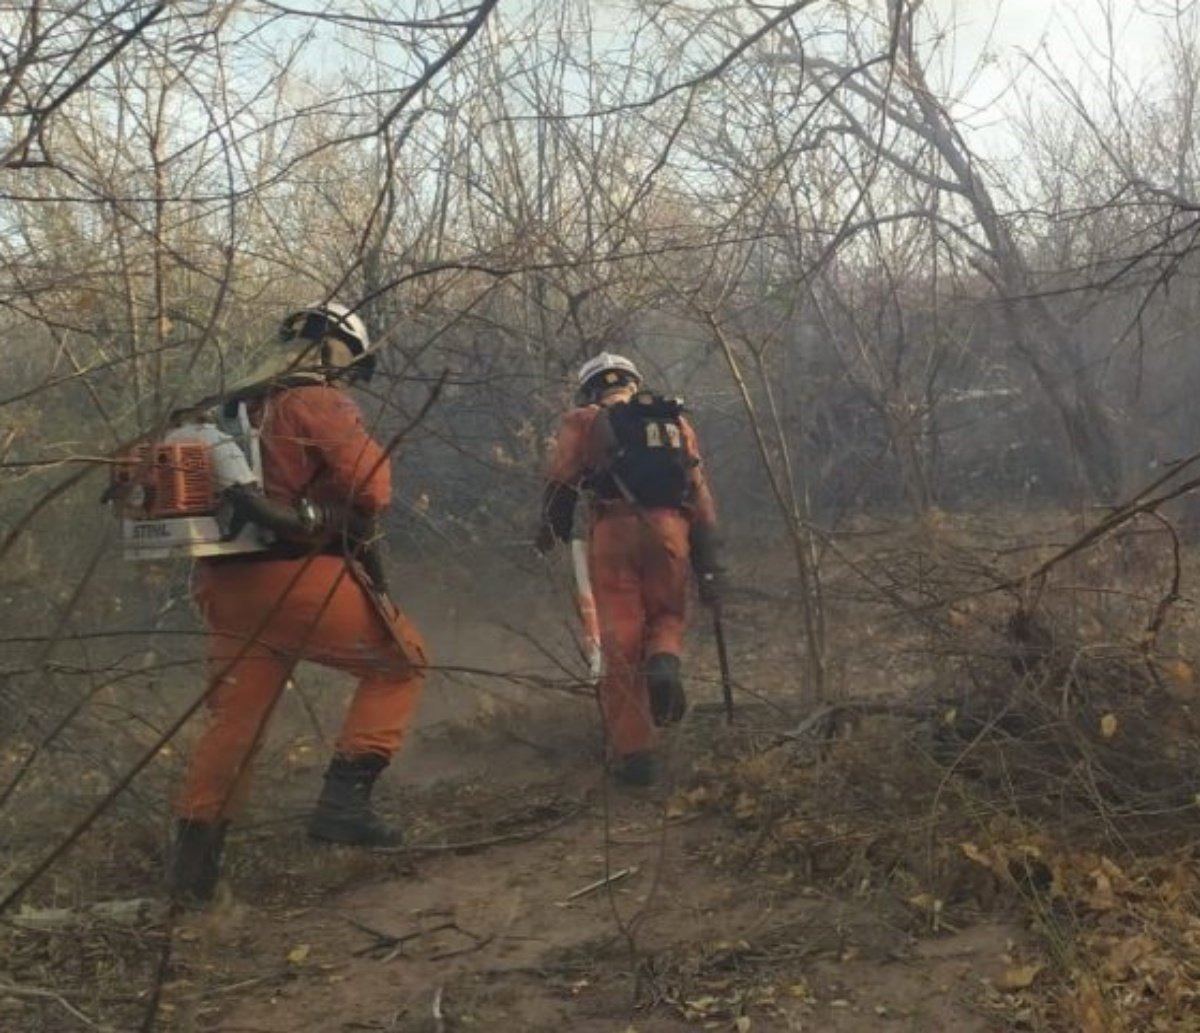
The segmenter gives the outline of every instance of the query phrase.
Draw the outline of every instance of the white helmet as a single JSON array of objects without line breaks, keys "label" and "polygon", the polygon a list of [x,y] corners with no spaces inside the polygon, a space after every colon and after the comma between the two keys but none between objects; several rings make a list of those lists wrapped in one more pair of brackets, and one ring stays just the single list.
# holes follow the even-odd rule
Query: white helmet
[{"label": "white helmet", "polygon": [[315,341],[328,337],[333,337],[342,340],[350,346],[355,358],[365,356],[370,350],[369,335],[364,321],[348,307],[337,302],[330,301],[309,306],[296,310],[283,320],[280,329],[280,340],[285,342],[298,338]]},{"label": "white helmet", "polygon": [[327,382],[332,374],[351,380],[369,380],[375,369],[376,355],[371,353],[368,332],[362,319],[347,307],[336,302],[326,302],[294,310],[280,324],[278,334],[279,345],[273,348],[242,376],[225,388],[225,395],[237,394],[260,389],[274,383]]},{"label": "white helmet", "polygon": [[361,317],[345,305],[332,301],[297,309],[283,320],[280,327],[280,341],[286,345],[296,342],[322,342],[320,365],[327,370],[352,369],[356,378],[367,380],[374,373],[376,357],[371,353],[369,335],[365,324]]},{"label": "white helmet", "polygon": [[633,361],[615,353],[603,352],[586,362],[579,369],[577,383],[580,395],[587,400],[609,386],[618,386],[631,380],[640,385],[641,376]]}]

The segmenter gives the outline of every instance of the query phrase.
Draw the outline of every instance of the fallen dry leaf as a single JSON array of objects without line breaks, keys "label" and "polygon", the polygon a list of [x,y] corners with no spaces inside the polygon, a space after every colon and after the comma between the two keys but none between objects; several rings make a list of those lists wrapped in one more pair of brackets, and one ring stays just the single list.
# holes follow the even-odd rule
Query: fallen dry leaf
[{"label": "fallen dry leaf", "polygon": [[1031,986],[1044,966],[1039,963],[1009,967],[996,982],[997,988],[1003,991],[1010,992],[1022,990]]},{"label": "fallen dry leaf", "polygon": [[704,995],[684,1002],[684,1008],[689,1018],[700,1018],[708,1016],[721,1009],[721,1002],[716,996]]},{"label": "fallen dry leaf", "polygon": [[745,819],[754,816],[758,811],[758,802],[754,797],[747,793],[742,792],[739,796],[734,807],[734,816],[740,819]]},{"label": "fallen dry leaf", "polygon": [[1079,1033],[1124,1033],[1125,1026],[1116,1015],[1112,1014],[1097,984],[1090,978],[1085,978],[1075,990],[1070,1002]]},{"label": "fallen dry leaf", "polygon": [[1195,676],[1192,666],[1186,661],[1179,659],[1165,665],[1164,671],[1170,681],[1180,687],[1189,687],[1194,684]]},{"label": "fallen dry leaf", "polygon": [[959,847],[966,858],[988,869],[1003,879],[1008,875],[1007,867],[998,859],[971,842],[962,842]]},{"label": "fallen dry leaf", "polygon": [[1086,899],[1086,903],[1093,911],[1108,911],[1114,909],[1117,905],[1117,900],[1108,874],[1102,868],[1097,868],[1090,874],[1094,882],[1094,890]]},{"label": "fallen dry leaf", "polygon": [[964,842],[960,844],[960,848],[965,856],[969,859],[986,867],[992,868],[992,862],[990,857],[976,845],[970,842]]},{"label": "fallen dry leaf", "polygon": [[1105,963],[1105,974],[1114,980],[1123,979],[1138,960],[1153,952],[1158,946],[1154,940],[1143,934],[1120,939],[1109,953]]}]

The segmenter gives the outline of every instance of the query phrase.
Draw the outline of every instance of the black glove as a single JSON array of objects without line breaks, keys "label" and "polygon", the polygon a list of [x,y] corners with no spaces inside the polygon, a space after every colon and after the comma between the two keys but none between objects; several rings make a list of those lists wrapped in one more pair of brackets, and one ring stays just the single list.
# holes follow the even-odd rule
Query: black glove
[{"label": "black glove", "polygon": [[713,526],[692,525],[689,538],[691,563],[696,580],[699,597],[704,605],[714,607],[720,604],[725,588],[724,572],[719,560],[720,541]]},{"label": "black glove", "polygon": [[534,540],[534,546],[541,555],[547,555],[554,547],[558,543],[559,539],[554,530],[548,523],[544,523],[540,527]]},{"label": "black glove", "polygon": [[565,543],[570,540],[574,521],[574,512],[578,497],[577,489],[565,484],[552,481],[546,485],[543,498],[542,513],[542,522],[535,540],[535,546],[543,555],[547,553],[559,542]]},{"label": "black glove", "polygon": [[702,604],[711,608],[719,606],[722,600],[725,589],[725,580],[722,570],[711,570],[696,574],[696,578],[699,598]]}]

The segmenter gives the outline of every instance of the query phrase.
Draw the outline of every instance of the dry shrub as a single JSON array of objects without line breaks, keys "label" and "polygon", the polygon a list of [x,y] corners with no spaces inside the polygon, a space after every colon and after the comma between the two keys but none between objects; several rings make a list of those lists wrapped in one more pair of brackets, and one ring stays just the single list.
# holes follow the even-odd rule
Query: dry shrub
[{"label": "dry shrub", "polygon": [[[908,908],[913,931],[952,930],[982,911],[1020,916],[1036,931],[1045,957],[1015,971],[1020,978],[997,994],[1019,1028],[1092,1032],[1200,1029],[1196,1000],[1200,977],[1200,864],[1195,832],[1200,815],[1200,729],[1195,709],[1198,692],[1190,654],[1194,636],[1184,590],[1192,558],[1177,551],[1172,538],[1150,519],[1151,530],[1106,538],[1050,569],[1038,582],[1019,584],[999,562],[955,542],[922,566],[925,582],[947,591],[940,605],[921,610],[933,672],[921,690],[902,699],[847,700],[811,714],[793,733],[772,735],[699,765],[693,785],[673,802],[676,810],[708,809],[726,816],[736,834],[713,847],[714,860],[734,868],[752,865]],[[1025,565],[1036,565],[1056,551],[1022,553]]]}]

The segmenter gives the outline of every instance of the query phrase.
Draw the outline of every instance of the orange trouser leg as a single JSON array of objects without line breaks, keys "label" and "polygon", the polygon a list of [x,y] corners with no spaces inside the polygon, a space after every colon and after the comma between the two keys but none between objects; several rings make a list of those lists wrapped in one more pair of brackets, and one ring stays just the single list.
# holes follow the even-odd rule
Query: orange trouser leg
[{"label": "orange trouser leg", "polygon": [[675,510],[603,513],[596,518],[591,531],[590,560],[593,589],[600,623],[605,669],[598,691],[611,748],[618,756],[651,749],[658,743],[659,733],[653,722],[642,669],[646,657],[658,653],[682,654],[689,572],[688,520]]},{"label": "orange trouser leg", "polygon": [[687,599],[690,574],[689,551],[689,524],[686,518],[676,510],[646,510],[642,524],[642,588],[645,617],[644,650],[646,657],[657,653],[682,654],[686,621]]},{"label": "orange trouser leg", "polygon": [[230,647],[233,640],[222,636],[210,640],[210,667],[215,683],[210,689],[207,699],[209,723],[192,756],[187,781],[176,807],[179,816],[193,821],[212,822],[232,815],[240,809],[248,790],[252,761],[260,743],[268,719],[295,663],[261,647],[252,647],[235,660],[238,650]]},{"label": "orange trouser leg", "polygon": [[[201,566],[195,590],[211,632],[213,663],[219,667],[244,649],[247,653],[209,695],[210,724],[195,752],[178,809],[181,815],[204,821],[233,812],[252,755],[267,718],[294,664],[301,658],[351,673],[360,682],[335,746],[339,753],[349,756],[373,753],[389,757],[398,749],[409,726],[420,694],[426,657],[421,637],[403,615],[395,614],[390,622],[403,651],[364,591],[338,557],[318,556],[311,560],[240,562]],[[247,650],[247,636],[260,627],[261,631]]]},{"label": "orange trouser leg", "polygon": [[353,592],[346,591],[348,605],[332,610],[318,626],[318,652],[309,659],[355,675],[359,681],[335,745],[338,755],[349,756],[375,753],[389,758],[398,750],[410,726],[421,695],[427,658],[424,642],[408,618],[398,612],[391,616],[391,632],[383,625],[383,619],[356,584]]},{"label": "orange trouser leg", "polygon": [[597,691],[611,751],[618,756],[654,749],[659,737],[651,715],[648,695],[643,676],[645,613],[643,604],[639,518],[633,514],[606,515],[596,518],[591,530],[589,558],[593,588],[600,625],[604,672]]}]

